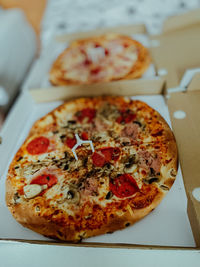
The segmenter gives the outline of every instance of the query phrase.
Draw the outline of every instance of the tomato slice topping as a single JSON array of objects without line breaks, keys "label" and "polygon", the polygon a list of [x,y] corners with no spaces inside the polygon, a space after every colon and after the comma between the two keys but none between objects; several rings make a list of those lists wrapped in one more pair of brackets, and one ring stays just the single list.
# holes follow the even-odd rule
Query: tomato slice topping
[{"label": "tomato slice topping", "polygon": [[75,137],[71,138],[67,138],[65,142],[65,143],[68,147],[72,149],[75,145],[76,143],[77,142]]},{"label": "tomato slice topping", "polygon": [[109,50],[105,48],[105,54],[106,56],[109,55]]},{"label": "tomato slice topping", "polygon": [[136,182],[132,176],[128,174],[124,174],[114,179],[114,181],[110,182],[109,187],[113,194],[120,198],[128,197],[132,195],[138,191],[139,191],[139,189]]},{"label": "tomato slice topping", "polygon": [[118,147],[114,148],[112,147],[108,147],[110,148],[103,148],[102,147],[101,152],[104,156],[107,162],[111,160],[115,160],[115,161],[119,158],[120,154],[120,149]]},{"label": "tomato slice topping", "polygon": [[86,58],[83,64],[86,66],[90,65],[92,62],[91,60],[87,59]]},{"label": "tomato slice topping", "polygon": [[84,109],[79,112],[78,111],[77,118],[79,122],[81,122],[86,118],[88,118],[88,122],[92,122],[92,121],[94,118],[96,114],[96,110],[91,108],[86,108]]},{"label": "tomato slice topping", "polygon": [[99,67],[97,67],[93,69],[89,72],[93,75],[97,75],[101,70],[101,68]]},{"label": "tomato slice topping", "polygon": [[97,48],[101,47],[101,45],[97,43],[95,44],[95,48]]},{"label": "tomato slice topping", "polygon": [[116,120],[116,122],[120,124],[124,124],[134,121],[136,117],[136,114],[131,113],[131,111],[129,110],[123,110],[120,112],[121,114]]},{"label": "tomato slice topping", "polygon": [[89,136],[88,138],[88,133],[86,132],[82,132],[81,136],[82,140],[88,140]]},{"label": "tomato slice topping", "polygon": [[102,167],[106,164],[106,160],[104,156],[104,155],[101,154],[97,152],[94,152],[92,156],[92,160],[94,165],[98,167]]},{"label": "tomato slice topping", "polygon": [[49,174],[44,174],[39,176],[38,176],[32,180],[30,184],[32,184],[45,185],[45,183],[48,187],[49,188],[53,186],[53,185],[57,183],[57,177],[55,175]]},{"label": "tomato slice topping", "polygon": [[28,144],[26,148],[29,154],[36,155],[41,154],[47,152],[48,147],[50,143],[48,138],[47,138],[43,136],[39,136],[41,137],[38,137],[34,139],[30,142]]},{"label": "tomato slice topping", "polygon": [[92,156],[93,164],[98,167],[103,167],[104,165],[112,160],[116,161],[119,158],[120,154],[120,149],[118,148],[108,147],[110,148],[103,148],[96,152],[94,152]]}]

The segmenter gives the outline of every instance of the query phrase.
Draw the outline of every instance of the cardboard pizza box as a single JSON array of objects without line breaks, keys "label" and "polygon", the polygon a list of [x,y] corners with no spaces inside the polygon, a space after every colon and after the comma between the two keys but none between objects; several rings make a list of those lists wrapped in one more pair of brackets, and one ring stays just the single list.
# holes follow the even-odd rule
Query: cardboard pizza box
[{"label": "cardboard pizza box", "polygon": [[[182,39],[187,38],[187,35],[195,37],[200,28],[199,23],[200,17],[193,14],[200,14],[199,10],[181,16],[176,17],[167,21],[164,26],[164,31],[162,35],[152,38],[153,47],[152,52],[155,62],[158,62],[157,73],[164,74],[159,77],[148,80],[144,79],[112,82],[104,84],[97,84],[89,86],[74,86],[47,88],[29,90],[25,90],[20,96],[14,106],[1,132],[2,140],[0,155],[0,173],[1,177],[0,182],[1,201],[2,203],[5,192],[4,186],[7,168],[15,153],[24,140],[30,128],[34,121],[67,99],[82,96],[100,95],[104,94],[132,96],[144,100],[160,112],[169,123],[168,112],[169,111],[173,128],[178,145],[182,174],[179,172],[179,177],[170,191],[161,204],[161,208],[154,210],[159,213],[155,215],[158,220],[154,220],[154,214],[149,215],[130,228],[134,230],[134,235],[127,229],[121,231],[117,231],[115,236],[111,237],[102,237],[76,245],[72,244],[60,243],[64,245],[100,247],[113,247],[134,248],[138,247],[147,248],[190,249],[199,249],[200,245],[200,209],[198,200],[199,174],[200,169],[198,161],[200,155],[199,142],[199,134],[200,130],[199,126],[200,98],[200,74],[196,73],[189,83],[183,89],[179,84],[183,71],[192,67],[199,67],[198,62],[197,48],[194,41],[192,44],[191,49],[187,50],[188,41],[185,49],[180,49],[181,52],[177,52],[178,56],[176,58],[176,52],[179,46],[176,46],[176,51],[172,49],[173,56],[168,60],[168,43],[170,48],[173,40],[180,40],[175,38],[180,35]],[[1,226],[0,239],[5,240],[20,240],[25,242],[55,244],[55,242],[41,237],[18,225],[6,209],[1,202],[0,209],[5,212],[5,218]],[[185,58],[185,52],[191,53],[195,51],[196,55],[189,57],[188,62]],[[140,234],[138,240],[134,240],[138,230]],[[37,71],[33,71],[32,79],[35,79]],[[180,66],[175,60],[183,60]],[[130,242],[129,236],[134,236]],[[185,190],[183,184],[183,180],[185,185]],[[117,238],[120,234],[120,240]],[[149,230],[144,233],[145,229]],[[149,236],[145,236],[148,232]],[[29,238],[31,234],[33,238]]]},{"label": "cardboard pizza box", "polygon": [[147,87],[143,85],[147,83],[150,88],[157,88],[158,91],[160,84],[158,81],[162,82],[163,79],[167,80],[167,88],[175,87],[178,85],[185,71],[189,68],[199,67],[200,57],[199,49],[200,45],[200,40],[198,37],[200,33],[200,9],[195,9],[195,10],[176,16],[168,18],[163,25],[162,33],[158,35],[150,35],[147,30],[146,26],[144,24],[130,25],[126,25],[114,27],[97,29],[85,32],[72,33],[54,37],[49,43],[49,44],[44,50],[41,56],[35,62],[32,69],[24,83],[23,88],[25,90],[33,88],[42,88],[52,86],[49,81],[49,71],[53,62],[57,57],[68,45],[72,41],[77,39],[100,35],[106,33],[112,32],[129,35],[139,41],[149,49],[152,59],[152,63],[144,75],[140,78],[134,80],[137,87],[147,91]]},{"label": "cardboard pizza box", "polygon": [[[53,63],[61,52],[69,45],[71,41],[78,39],[84,38],[101,35],[107,33],[117,33],[130,36],[132,38],[140,42],[149,49],[151,45],[151,41],[145,25],[143,24],[136,25],[127,25],[115,27],[96,29],[91,31],[74,33],[59,36],[55,36],[51,39],[42,52],[41,56],[36,60],[32,69],[23,86],[24,91],[25,90],[33,88],[41,88],[53,86],[49,81],[49,72]],[[154,83],[154,79],[157,80],[163,79],[157,75],[156,71],[156,67],[153,59],[151,63],[140,79],[135,79],[136,83],[141,87],[140,82],[143,83],[143,80],[148,81],[150,85]],[[153,87],[158,86],[157,89],[159,89],[159,85],[157,82]]]},{"label": "cardboard pizza box", "polygon": [[[95,90],[90,87],[83,91],[79,86],[69,87],[58,87],[42,89],[33,89],[22,93],[12,110],[1,132],[2,140],[0,155],[0,172],[1,176],[0,183],[0,211],[3,215],[0,224],[0,240],[6,240],[44,244],[56,244],[56,242],[35,233],[30,230],[24,228],[14,220],[3,202],[5,194],[5,181],[8,166],[17,150],[23,142],[31,127],[34,121],[47,113],[65,100],[81,96],[106,95],[122,95],[131,97],[145,101],[161,113],[170,125],[169,111],[174,132],[176,137],[180,155],[181,167],[175,183],[160,205],[150,214],[136,224],[121,231],[117,231],[110,235],[106,235],[90,238],[79,244],[59,242],[59,244],[70,246],[136,248],[140,247],[145,248],[196,249],[194,238],[198,244],[199,227],[197,223],[196,210],[194,210],[194,199],[189,199],[190,190],[194,189],[190,184],[191,174],[193,175],[195,188],[196,187],[195,172],[194,166],[191,166],[192,172],[188,163],[188,157],[193,153],[190,149],[195,149],[197,142],[188,148],[187,140],[185,141],[182,133],[185,128],[186,119],[192,124],[193,109],[186,110],[187,96],[199,92],[191,90],[182,92],[171,93],[166,93],[164,80],[160,86],[160,90],[151,88],[148,93],[135,87],[134,81],[122,81],[120,84],[116,82],[108,84],[109,86],[98,85]],[[174,116],[177,110],[186,112],[186,118],[177,120]],[[180,148],[189,149],[187,155]],[[189,221],[192,217],[191,227]],[[182,103],[183,107],[177,105]],[[188,214],[187,211],[187,201],[188,203]],[[185,189],[183,183],[184,177]],[[181,168],[183,173],[182,179]],[[16,124],[16,117],[18,119]],[[186,128],[190,131],[189,127]]]}]

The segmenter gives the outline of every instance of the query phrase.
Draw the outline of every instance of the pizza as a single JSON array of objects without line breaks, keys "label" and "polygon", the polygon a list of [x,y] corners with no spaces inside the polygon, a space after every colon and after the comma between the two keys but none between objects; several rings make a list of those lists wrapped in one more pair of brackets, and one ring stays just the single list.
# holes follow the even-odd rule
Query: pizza
[{"label": "pizza", "polygon": [[107,35],[78,40],[71,43],[58,57],[53,64],[50,71],[50,82],[54,85],[67,85],[90,84],[98,82],[106,82],[123,79],[132,79],[141,77],[150,64],[150,58],[148,50],[139,42],[130,38],[131,37],[115,34],[105,34]]},{"label": "pizza", "polygon": [[75,242],[89,237],[112,232],[129,226],[141,219],[149,213],[159,204],[174,182],[177,172],[177,148],[173,133],[159,113],[145,103],[138,100],[122,97],[104,96],[91,98],[80,98],[66,102],[42,118],[35,122],[27,138],[16,154],[10,165],[6,182],[6,201],[9,209],[16,220],[24,226],[30,229],[48,237],[62,240]]}]

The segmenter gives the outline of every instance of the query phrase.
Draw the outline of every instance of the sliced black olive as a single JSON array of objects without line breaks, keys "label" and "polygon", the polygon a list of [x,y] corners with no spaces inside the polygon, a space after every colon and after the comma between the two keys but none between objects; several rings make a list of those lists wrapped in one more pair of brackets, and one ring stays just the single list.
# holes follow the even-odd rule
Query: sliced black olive
[{"label": "sliced black olive", "polygon": [[109,162],[105,164],[105,167],[109,169],[111,168],[111,164]]},{"label": "sliced black olive", "polygon": [[159,178],[155,177],[152,178],[148,180],[148,183],[151,184],[154,182],[158,182],[159,180]]},{"label": "sliced black olive", "polygon": [[35,209],[38,213],[40,211],[40,207],[38,206],[36,206]]},{"label": "sliced black olive", "polygon": [[170,174],[172,177],[176,177],[176,170],[172,169],[171,168]]},{"label": "sliced black olive", "polygon": [[63,139],[67,136],[65,135],[61,135],[60,138],[63,142]]},{"label": "sliced black olive", "polygon": [[19,157],[17,161],[17,162],[23,159],[23,157]]},{"label": "sliced black olive", "polygon": [[144,182],[148,184],[152,184],[154,182],[159,182],[159,178],[155,177],[149,178],[151,177],[143,179]]},{"label": "sliced black olive", "polygon": [[130,142],[122,142],[122,145],[125,146],[130,145]]},{"label": "sliced black olive", "polygon": [[87,156],[86,158],[83,159],[83,166],[86,167],[88,160]]},{"label": "sliced black olive", "polygon": [[77,186],[77,187],[81,189],[84,188],[84,182],[82,181],[80,181]]},{"label": "sliced black olive", "polygon": [[93,169],[89,172],[88,172],[86,176],[89,177],[93,176],[95,174],[97,174],[95,173],[101,170],[102,169]]},{"label": "sliced black olive", "polygon": [[68,123],[71,124],[76,124],[76,121],[74,120],[69,120]]},{"label": "sliced black olive", "polygon": [[19,192],[16,192],[13,197],[14,203],[17,204],[17,202],[20,198],[20,197],[18,193]]},{"label": "sliced black olive", "polygon": [[112,198],[113,195],[111,191],[109,191],[106,196],[105,198],[108,200],[108,199]]},{"label": "sliced black olive", "polygon": [[67,199],[73,199],[75,194],[74,193],[72,190],[69,190],[67,193]]},{"label": "sliced black olive", "polygon": [[69,166],[70,165],[66,164],[65,163],[64,170],[68,170]]},{"label": "sliced black olive", "polygon": [[126,227],[130,226],[130,223],[128,221],[125,225]]},{"label": "sliced black olive", "polygon": [[141,128],[142,124],[138,121],[134,121],[133,123],[138,124]]},{"label": "sliced black olive", "polygon": [[167,186],[163,185],[161,185],[160,188],[164,190],[169,190],[169,188]]},{"label": "sliced black olive", "polygon": [[150,175],[153,176],[156,174],[153,168],[150,167]]},{"label": "sliced black olive", "polygon": [[19,167],[20,166],[15,166],[15,169],[18,169]]},{"label": "sliced black olive", "polygon": [[126,168],[130,168],[132,165],[136,163],[136,158],[134,154],[133,156],[131,156],[128,160],[128,161],[125,165]]},{"label": "sliced black olive", "polygon": [[76,118],[77,117],[81,116],[82,112],[81,111],[77,111],[75,114]]}]

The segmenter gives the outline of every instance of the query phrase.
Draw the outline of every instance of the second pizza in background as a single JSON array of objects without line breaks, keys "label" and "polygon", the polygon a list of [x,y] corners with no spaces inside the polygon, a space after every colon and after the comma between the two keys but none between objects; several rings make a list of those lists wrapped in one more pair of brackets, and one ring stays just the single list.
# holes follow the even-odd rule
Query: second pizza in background
[{"label": "second pizza in background", "polygon": [[151,59],[148,50],[139,42],[127,36],[111,33],[100,36],[88,38],[74,41],[60,54],[53,64],[50,71],[50,82],[54,85],[67,85],[90,84],[100,82],[107,82],[116,80],[140,78],[150,65]]}]

